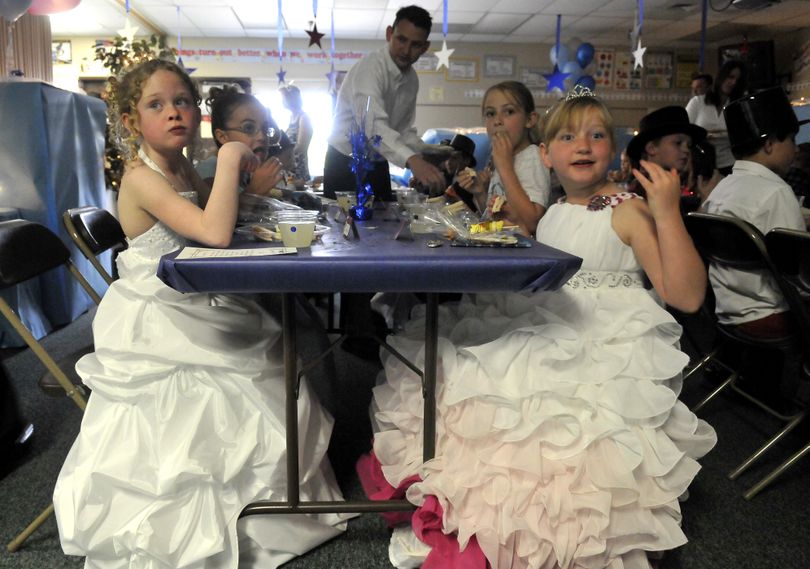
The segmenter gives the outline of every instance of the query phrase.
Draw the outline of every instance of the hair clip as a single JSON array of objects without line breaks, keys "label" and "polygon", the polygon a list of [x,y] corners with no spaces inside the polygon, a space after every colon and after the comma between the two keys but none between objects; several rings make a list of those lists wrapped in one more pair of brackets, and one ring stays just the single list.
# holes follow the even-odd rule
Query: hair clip
[{"label": "hair clip", "polygon": [[594,91],[587,87],[579,84],[576,84],[567,94],[564,101],[567,101],[581,97],[597,97]]}]

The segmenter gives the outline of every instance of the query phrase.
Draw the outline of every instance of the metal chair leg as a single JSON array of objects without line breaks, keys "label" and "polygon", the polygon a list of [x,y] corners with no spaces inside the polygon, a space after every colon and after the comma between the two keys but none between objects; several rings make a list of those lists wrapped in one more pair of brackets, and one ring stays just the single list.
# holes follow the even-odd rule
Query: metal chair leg
[{"label": "metal chair leg", "polygon": [[726,380],[722,383],[716,388],[706,397],[704,399],[694,406],[692,410],[696,413],[712,400],[721,392],[727,387],[735,382],[738,377],[738,373],[736,371],[731,373]]},{"label": "metal chair leg", "polygon": [[7,545],[7,550],[12,553],[17,551],[32,533],[42,525],[46,521],[48,517],[54,513],[54,507],[51,503],[45,510],[16,537]]},{"label": "metal chair leg", "polygon": [[766,487],[806,454],[810,451],[810,442],[805,447],[801,449],[789,458],[761,480],[744,493],[744,498],[750,500]]},{"label": "metal chair leg", "polygon": [[733,471],[729,474],[729,478],[733,480],[740,476],[746,470],[770,448],[799,424],[805,416],[805,411],[794,416],[788,422],[785,427],[781,430],[754,453],[744,461]]},{"label": "metal chair leg", "polygon": [[701,369],[706,366],[706,364],[714,358],[718,352],[720,348],[714,348],[711,352],[707,354],[698,362],[694,365],[684,374],[683,379],[685,380],[695,373]]}]

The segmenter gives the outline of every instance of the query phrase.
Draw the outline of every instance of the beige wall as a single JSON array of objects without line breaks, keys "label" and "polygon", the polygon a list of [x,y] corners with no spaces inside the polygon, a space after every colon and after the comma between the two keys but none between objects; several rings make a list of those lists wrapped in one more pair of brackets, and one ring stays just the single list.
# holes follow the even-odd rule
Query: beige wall
[{"label": "beige wall", "polygon": [[[444,72],[420,72],[421,85],[417,111],[417,128],[420,132],[433,127],[471,127],[481,125],[480,109],[481,95],[486,88],[500,80],[482,77],[483,55],[508,55],[516,58],[514,79],[520,79],[519,70],[525,66],[550,70],[549,46],[542,44],[476,44],[451,42],[450,47],[455,49],[454,58],[471,58],[478,61],[479,79],[473,82],[447,81]],[[255,87],[267,90],[277,88],[276,73],[279,67],[277,58],[257,58],[256,62],[230,57],[198,59],[183,57],[186,67],[196,67],[193,77],[250,77]],[[651,110],[669,104],[685,104],[689,95],[686,89],[658,90],[627,91],[599,91],[614,111],[617,126],[634,127],[640,117]],[[106,72],[94,58],[94,39],[75,37],[72,41],[73,63],[54,66],[54,83],[67,88],[75,88],[79,78],[105,77]],[[325,75],[330,69],[325,60],[321,63],[284,63],[288,81],[293,79],[302,90],[315,89],[327,91],[328,85]],[[182,40],[184,49],[216,48],[251,49],[277,49],[276,39],[190,38]],[[790,72],[794,63],[794,55],[804,43],[810,45],[810,31],[776,38],[777,74]],[[383,41],[339,40],[337,46],[338,51],[363,53],[379,49],[384,45]],[[535,90],[537,106],[541,112],[556,100],[557,95],[549,95],[539,88]],[[305,40],[287,40],[284,48],[290,50],[317,51],[317,47],[308,48]],[[707,72],[716,73],[716,55],[707,57]],[[801,79],[810,82],[810,64],[802,72]],[[347,70],[351,63],[336,64],[337,70]],[[716,46],[708,46],[706,54],[716,54]],[[629,46],[597,46],[625,50]],[[328,38],[323,39],[324,50],[328,53]],[[434,38],[434,49],[439,47],[440,38]],[[696,50],[691,48],[679,52],[694,54]],[[750,41],[766,38],[749,37]]]}]

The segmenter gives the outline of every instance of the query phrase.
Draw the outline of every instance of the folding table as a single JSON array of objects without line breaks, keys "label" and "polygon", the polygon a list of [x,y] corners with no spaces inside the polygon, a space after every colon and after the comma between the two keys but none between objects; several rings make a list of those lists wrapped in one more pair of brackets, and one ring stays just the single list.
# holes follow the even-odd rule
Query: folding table
[{"label": "folding table", "polygon": [[[425,362],[423,371],[424,423],[423,458],[429,461],[435,454],[435,393],[438,329],[438,294],[447,292],[466,293],[532,291],[558,289],[578,270],[582,259],[533,241],[529,247],[455,247],[444,239],[441,246],[427,247],[428,241],[436,241],[436,235],[415,235],[412,240],[393,239],[399,227],[396,221],[383,218],[357,223],[359,237],[345,238],[338,224],[309,248],[299,249],[296,254],[254,257],[194,259],[175,260],[178,252],[165,255],[160,262],[158,275],[167,285],[182,292],[237,293],[275,292],[283,294],[282,311],[283,341],[286,394],[286,423],[288,487],[287,502],[257,502],[247,506],[242,514],[275,513],[372,512],[405,510],[414,508],[406,500],[322,502],[300,502],[299,497],[298,411],[297,406],[298,371],[294,306],[294,295],[298,293],[365,292],[418,292],[426,294]],[[265,243],[235,241],[231,248],[248,248],[269,246]]]}]

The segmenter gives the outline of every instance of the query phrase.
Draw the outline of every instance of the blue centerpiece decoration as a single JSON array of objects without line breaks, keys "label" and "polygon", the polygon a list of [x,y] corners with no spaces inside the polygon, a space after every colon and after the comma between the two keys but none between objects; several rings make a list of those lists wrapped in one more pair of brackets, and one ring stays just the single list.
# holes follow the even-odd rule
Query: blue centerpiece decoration
[{"label": "blue centerpiece decoration", "polygon": [[355,117],[350,128],[349,137],[352,149],[351,158],[351,168],[355,178],[356,188],[356,204],[350,208],[349,213],[356,220],[369,220],[372,216],[373,192],[370,183],[366,182],[366,177],[374,168],[374,162],[379,159],[379,155],[375,148],[379,147],[381,139],[379,135],[369,137],[365,131],[370,109],[370,96],[365,109],[359,117]]}]

